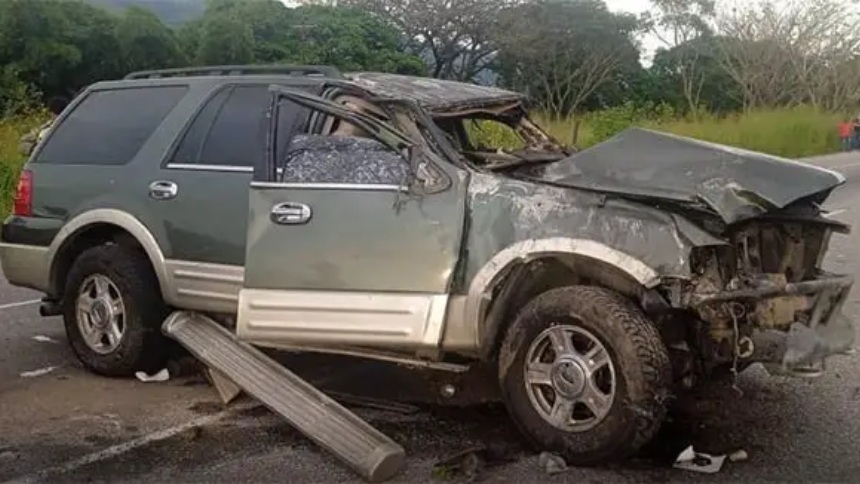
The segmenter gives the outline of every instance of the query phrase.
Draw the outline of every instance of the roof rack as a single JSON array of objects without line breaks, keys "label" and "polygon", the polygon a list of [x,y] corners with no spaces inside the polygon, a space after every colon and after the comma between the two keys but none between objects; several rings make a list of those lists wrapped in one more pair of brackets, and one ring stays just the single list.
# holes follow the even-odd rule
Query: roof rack
[{"label": "roof rack", "polygon": [[223,65],[221,66],[209,66],[165,69],[133,72],[125,76],[125,80],[160,78],[167,77],[182,77],[212,75],[243,75],[266,74],[336,78],[344,78],[337,68],[330,66],[290,65]]}]

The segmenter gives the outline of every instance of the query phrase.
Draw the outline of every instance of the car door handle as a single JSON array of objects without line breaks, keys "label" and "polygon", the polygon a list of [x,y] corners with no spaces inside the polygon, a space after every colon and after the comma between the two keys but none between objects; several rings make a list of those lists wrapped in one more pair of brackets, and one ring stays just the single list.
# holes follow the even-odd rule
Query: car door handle
[{"label": "car door handle", "polygon": [[149,186],[149,197],[155,200],[164,200],[171,199],[177,196],[178,192],[178,185],[171,181],[154,181]]},{"label": "car door handle", "polygon": [[312,216],[312,210],[310,206],[302,203],[288,202],[284,202],[274,206],[271,211],[271,219],[273,223],[281,225],[295,225],[307,223]]}]

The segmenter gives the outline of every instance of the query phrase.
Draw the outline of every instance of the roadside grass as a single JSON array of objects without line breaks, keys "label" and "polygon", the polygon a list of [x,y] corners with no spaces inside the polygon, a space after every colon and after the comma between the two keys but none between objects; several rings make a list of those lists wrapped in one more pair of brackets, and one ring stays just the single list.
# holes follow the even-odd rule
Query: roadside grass
[{"label": "roadside grass", "polygon": [[[587,114],[581,118],[576,147],[583,149],[599,143],[632,126],[637,126],[736,147],[792,158],[820,155],[838,151],[840,145],[836,129],[841,115],[821,111],[808,107],[760,110],[723,116],[718,116],[708,113],[701,114],[695,119],[679,117],[665,112],[639,112],[633,108],[622,106],[617,108]],[[573,119],[555,120],[536,112],[532,117],[552,136],[566,145],[572,145],[574,123]],[[486,145],[508,147],[515,144],[507,130],[494,125],[482,127],[480,138]]]},{"label": "roadside grass", "polygon": [[[839,114],[829,113],[805,106],[795,108],[765,109],[719,117],[709,113],[701,114],[695,119],[672,116],[638,116],[634,113],[624,112],[624,108],[591,113],[583,118],[580,125],[578,148],[585,148],[601,142],[629,127],[636,126],[760,152],[791,158],[797,158],[827,154],[839,150],[839,139],[836,128],[841,118]],[[572,140],[572,121],[551,121],[537,114],[534,119],[545,127],[550,134],[568,145]]]},{"label": "roadside grass", "polygon": [[[839,151],[839,142],[836,128],[841,116],[806,107],[760,110],[724,116],[703,113],[695,119],[678,117],[669,111],[658,108],[643,112],[628,105],[582,116],[578,132],[578,148],[586,148],[604,140],[631,126],[638,126],[747,149],[793,158],[819,155]],[[10,212],[12,198],[20,171],[25,159],[18,151],[21,136],[40,125],[46,118],[43,112],[0,120],[0,221]],[[476,139],[490,146],[512,148],[517,146],[517,139],[512,131],[499,123],[482,123],[479,129],[472,129]],[[569,145],[573,142],[573,119],[554,120],[537,112],[532,117],[558,140]]]},{"label": "roadside grass", "polygon": [[37,127],[46,119],[44,114],[38,113],[32,115],[13,118],[0,119],[0,221],[10,213],[12,200],[21,169],[26,158],[19,153],[19,141],[24,134]]},{"label": "roadside grass", "polygon": [[841,115],[819,111],[808,107],[798,107],[789,109],[763,110],[721,118],[707,115],[698,121],[682,120],[657,125],[652,127],[680,135],[790,158],[799,158],[826,154],[838,151],[840,146],[837,128]]}]

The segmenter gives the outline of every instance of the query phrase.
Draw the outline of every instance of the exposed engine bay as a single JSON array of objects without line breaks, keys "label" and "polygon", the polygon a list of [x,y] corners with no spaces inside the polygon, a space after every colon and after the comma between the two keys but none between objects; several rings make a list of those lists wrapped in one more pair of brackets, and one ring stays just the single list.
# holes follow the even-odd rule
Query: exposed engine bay
[{"label": "exposed engine bay", "polygon": [[753,362],[762,362],[772,370],[783,370],[798,374],[813,375],[823,371],[823,357],[850,350],[854,331],[839,311],[851,288],[852,278],[825,273],[820,267],[832,232],[844,227],[825,222],[769,220],[747,222],[732,227],[727,235],[730,245],[695,251],[692,263],[696,274],[685,291],[684,303],[701,323],[696,338],[698,353],[704,357],[700,362],[705,369],[729,365],[735,372]]}]

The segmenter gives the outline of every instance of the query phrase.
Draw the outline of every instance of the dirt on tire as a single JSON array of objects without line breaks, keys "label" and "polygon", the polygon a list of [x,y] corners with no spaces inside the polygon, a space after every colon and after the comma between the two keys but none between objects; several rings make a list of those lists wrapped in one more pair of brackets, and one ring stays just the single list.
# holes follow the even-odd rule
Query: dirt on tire
[{"label": "dirt on tire", "polygon": [[[106,244],[86,249],[74,261],[66,279],[63,302],[63,315],[66,332],[73,351],[85,367],[99,375],[113,377],[128,377],[139,371],[153,372],[163,368],[170,348],[170,342],[160,331],[160,324],[167,317],[168,309],[162,298],[157,278],[146,256],[135,249],[116,244]],[[78,327],[76,311],[76,301],[81,284],[91,274],[102,274],[112,281],[120,291],[125,309],[125,328],[118,347],[108,354],[99,354],[89,348],[82,336]]]},{"label": "dirt on tire", "polygon": [[[550,290],[539,295],[525,305],[507,329],[499,354],[499,377],[504,400],[515,424],[537,450],[557,452],[573,465],[593,465],[623,458],[635,453],[655,436],[666,416],[672,373],[668,352],[656,327],[633,302],[620,294],[604,288],[588,286],[569,286]],[[596,336],[609,353],[616,370],[615,398],[607,416],[594,427],[581,433],[566,432],[547,423],[533,407],[526,392],[523,366],[528,348],[535,337],[549,326],[562,323],[579,326]]]}]

